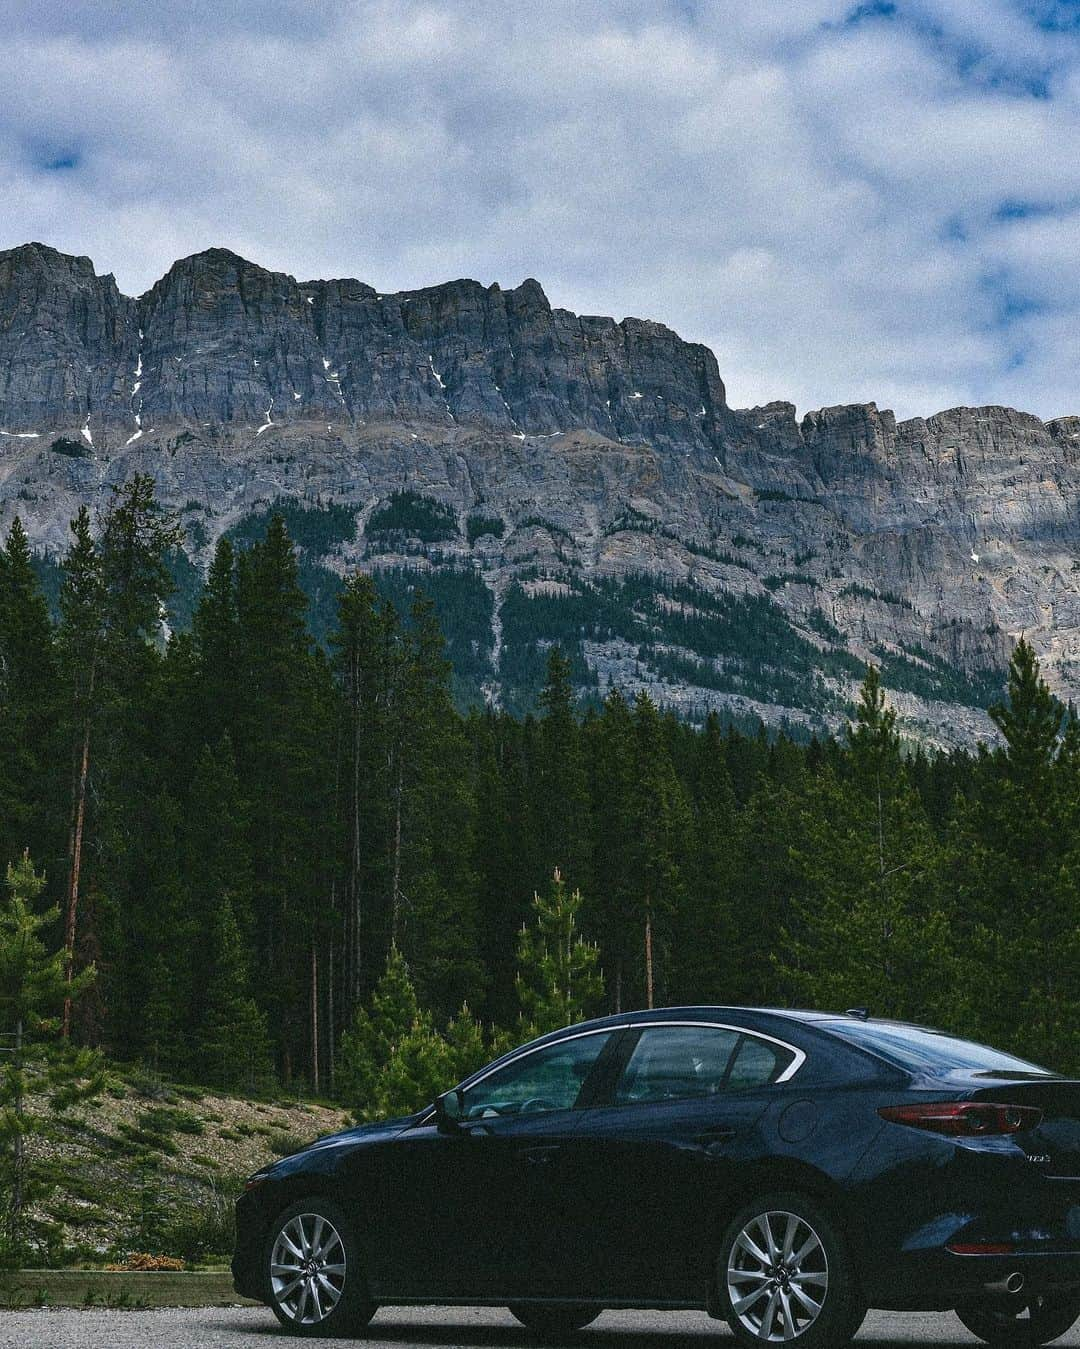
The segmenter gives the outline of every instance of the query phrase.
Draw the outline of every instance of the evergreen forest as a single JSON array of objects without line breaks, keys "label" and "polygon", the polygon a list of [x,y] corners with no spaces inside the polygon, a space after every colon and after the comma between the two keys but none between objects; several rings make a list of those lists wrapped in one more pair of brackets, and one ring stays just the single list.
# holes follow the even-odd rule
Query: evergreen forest
[{"label": "evergreen forest", "polygon": [[[135,477],[99,515],[79,511],[51,603],[22,525],[14,522],[0,552],[0,865],[22,868],[24,900],[47,917],[40,936],[81,996],[65,1000],[60,1029],[73,1042],[182,1080],[246,1091],[279,1084],[346,1101],[362,1116],[409,1106],[504,1046],[573,1016],[661,1004],[727,1003],[869,1009],[971,1035],[1072,1073],[1080,1073],[1080,725],[1046,688],[1030,645],[1016,645],[1006,694],[991,711],[1001,737],[992,748],[934,756],[900,740],[887,695],[888,670],[868,669],[847,731],[802,743],[708,720],[692,726],[651,703],[607,691],[577,707],[569,660],[552,644],[535,711],[460,710],[433,601],[401,572],[388,596],[362,571],[345,578],[327,622],[314,636],[297,544],[280,512],[238,537],[222,537],[187,623],[170,610],[179,530],[145,477]],[[382,524],[396,530],[416,503],[402,499]]]}]

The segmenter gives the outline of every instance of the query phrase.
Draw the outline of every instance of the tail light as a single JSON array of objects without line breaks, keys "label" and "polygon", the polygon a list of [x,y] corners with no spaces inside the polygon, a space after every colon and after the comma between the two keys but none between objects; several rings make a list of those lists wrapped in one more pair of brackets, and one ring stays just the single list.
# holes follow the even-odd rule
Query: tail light
[{"label": "tail light", "polygon": [[961,1101],[957,1102],[930,1102],[879,1108],[878,1115],[889,1121],[949,1136],[970,1137],[1011,1135],[1038,1127],[1044,1113],[1038,1108],[984,1102]]}]

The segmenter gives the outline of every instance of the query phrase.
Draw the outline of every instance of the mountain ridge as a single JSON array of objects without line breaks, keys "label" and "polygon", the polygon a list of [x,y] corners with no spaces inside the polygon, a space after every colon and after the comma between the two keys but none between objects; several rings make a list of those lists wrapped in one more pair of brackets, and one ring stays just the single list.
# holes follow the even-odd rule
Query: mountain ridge
[{"label": "mountain ridge", "polygon": [[[356,525],[307,560],[332,575],[358,564],[379,572],[422,571],[432,586],[459,570],[474,577],[491,636],[472,639],[475,694],[524,708],[547,642],[571,646],[582,690],[640,689],[694,717],[710,707],[813,727],[838,725],[863,661],[882,663],[909,734],[939,743],[968,743],[993,731],[983,707],[1020,631],[1032,637],[1056,689],[1080,697],[1080,417],[1041,418],[1004,406],[960,407],[902,421],[873,402],[798,411],[787,401],[733,410],[713,352],[650,320],[579,315],[552,306],[534,278],[511,289],[464,279],[391,295],[349,278],[304,282],[215,248],[179,260],[140,297],[128,297],[89,260],[34,243],[0,253],[0,519],[19,513],[39,549],[61,551],[69,514],[136,470],[154,473],[164,500],[184,514],[194,563],[204,567],[215,539],[281,502],[348,513]],[[397,530],[370,529],[403,492],[417,496]],[[755,644],[754,631],[774,633],[775,658]],[[430,537],[436,507],[454,522]]]}]

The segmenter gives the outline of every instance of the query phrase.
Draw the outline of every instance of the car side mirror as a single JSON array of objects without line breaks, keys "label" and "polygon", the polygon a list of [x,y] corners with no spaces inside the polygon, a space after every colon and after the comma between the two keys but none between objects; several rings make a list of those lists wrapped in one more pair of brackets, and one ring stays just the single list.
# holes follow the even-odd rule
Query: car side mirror
[{"label": "car side mirror", "polygon": [[437,1097],[434,1104],[437,1126],[441,1132],[452,1133],[457,1131],[465,1117],[465,1109],[462,1089],[455,1089]]}]

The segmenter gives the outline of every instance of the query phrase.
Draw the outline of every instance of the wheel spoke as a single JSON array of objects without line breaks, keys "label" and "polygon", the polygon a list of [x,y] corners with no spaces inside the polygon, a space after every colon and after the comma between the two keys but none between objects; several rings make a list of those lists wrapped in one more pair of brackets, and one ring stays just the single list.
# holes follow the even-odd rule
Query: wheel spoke
[{"label": "wheel spoke", "polygon": [[790,1282],[789,1291],[802,1305],[811,1318],[815,1318],[821,1311],[822,1303],[814,1301],[796,1282]]},{"label": "wheel spoke", "polygon": [[794,1214],[788,1214],[782,1250],[782,1257],[784,1261],[789,1261],[792,1256],[794,1241],[800,1225],[799,1220]]},{"label": "wheel spoke", "polygon": [[749,1282],[765,1282],[769,1280],[771,1276],[767,1271],[761,1270],[750,1270],[734,1269],[729,1272],[729,1282],[736,1282],[740,1283]]},{"label": "wheel spoke", "polygon": [[827,1285],[828,1279],[827,1273],[823,1270],[817,1271],[806,1271],[798,1270],[791,1275],[792,1282],[800,1285],[807,1283],[823,1286]]},{"label": "wheel spoke", "polygon": [[786,1291],[782,1289],[779,1291],[784,1323],[784,1339],[788,1340],[794,1338],[796,1331],[790,1300]]},{"label": "wheel spoke", "polygon": [[338,1304],[344,1291],[346,1272],[345,1248],[341,1237],[331,1221],[319,1213],[296,1214],[279,1230],[270,1259],[270,1277],[274,1300],[285,1317],[298,1324],[311,1325],[325,1320]]},{"label": "wheel spoke", "polygon": [[[727,1292],[731,1308],[744,1330],[763,1342],[795,1342],[814,1324],[824,1309],[829,1283],[827,1258],[820,1239],[806,1219],[786,1210],[761,1212],[750,1218],[731,1244],[727,1259]],[[808,1260],[811,1268],[803,1267]]]},{"label": "wheel spoke", "polygon": [[302,1284],[304,1279],[302,1274],[298,1274],[286,1287],[280,1290],[277,1294],[279,1302],[283,1302],[289,1299],[292,1295]]},{"label": "wheel spoke", "polygon": [[737,1238],[736,1244],[758,1261],[763,1268],[767,1268],[771,1263],[768,1255],[752,1239],[748,1231],[744,1230]]},{"label": "wheel spoke", "polygon": [[767,1286],[762,1286],[736,1301],[732,1304],[737,1314],[743,1314],[755,1305],[762,1298],[771,1292]]},{"label": "wheel spoke", "polygon": [[335,1306],[341,1295],[340,1289],[333,1284],[324,1274],[320,1272],[317,1277],[317,1283],[322,1289],[329,1301],[329,1309]]},{"label": "wheel spoke", "polygon": [[771,1339],[780,1306],[778,1290],[773,1290],[761,1324],[761,1336],[765,1339]]},{"label": "wheel spoke", "polygon": [[766,1214],[758,1218],[757,1223],[758,1230],[765,1236],[770,1262],[775,1262],[779,1257],[779,1250],[776,1243],[771,1223],[771,1215]]}]

